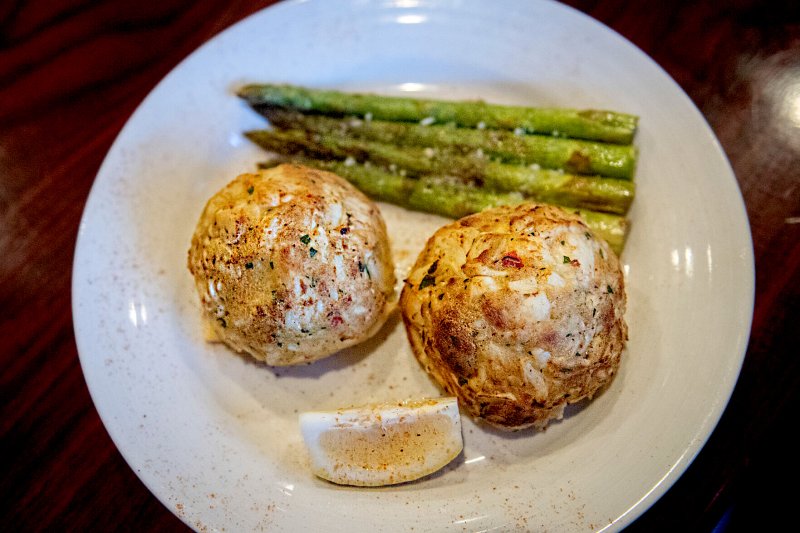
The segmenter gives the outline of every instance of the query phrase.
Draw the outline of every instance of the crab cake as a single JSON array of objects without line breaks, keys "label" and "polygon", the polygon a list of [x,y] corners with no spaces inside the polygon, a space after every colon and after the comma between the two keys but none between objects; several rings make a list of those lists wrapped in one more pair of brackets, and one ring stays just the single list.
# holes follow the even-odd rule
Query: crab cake
[{"label": "crab cake", "polygon": [[289,164],[237,177],[209,200],[195,230],[188,256],[188,267],[194,278],[203,308],[210,319],[217,336],[230,347],[272,365],[292,365],[313,361],[365,340],[383,324],[394,289],[394,276],[385,224],[375,204],[345,180],[331,173]]},{"label": "crab cake", "polygon": [[561,418],[565,405],[588,398],[611,380],[619,365],[621,353],[628,336],[624,318],[626,298],[619,261],[605,241],[593,235],[579,217],[554,206],[527,204],[491,209],[466,217],[441,228],[430,238],[404,284],[399,304],[412,348],[421,365],[449,393],[456,396],[471,415],[501,429],[515,430],[533,426],[543,428],[552,419]]}]

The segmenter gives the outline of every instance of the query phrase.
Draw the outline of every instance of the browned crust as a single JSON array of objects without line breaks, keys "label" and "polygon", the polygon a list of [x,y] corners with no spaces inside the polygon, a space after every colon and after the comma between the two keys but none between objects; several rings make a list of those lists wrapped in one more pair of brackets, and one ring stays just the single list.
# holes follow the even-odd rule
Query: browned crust
[{"label": "browned crust", "polygon": [[[405,283],[399,302],[411,348],[422,366],[443,389],[456,397],[472,416],[498,428],[515,430],[531,426],[544,427],[551,419],[560,417],[565,405],[590,398],[614,377],[627,337],[624,282],[618,260],[605,242],[593,236],[580,219],[554,207],[529,205],[512,208],[498,208],[464,218],[440,229],[431,237]],[[594,264],[593,270],[580,266],[578,257],[544,263],[545,254],[560,254],[577,236],[585,235],[593,257],[578,256]],[[548,297],[550,313],[547,319],[535,320],[525,306],[540,293]],[[547,285],[553,272],[567,277],[574,273],[576,282],[561,289]],[[543,347],[553,356],[544,364],[538,363],[534,351]],[[478,283],[489,283],[490,290],[475,290]],[[580,344],[573,336],[579,334],[590,341]],[[567,235],[548,243],[549,235]],[[580,353],[570,353],[579,345]]]},{"label": "browned crust", "polygon": [[281,165],[271,169],[240,175],[209,199],[195,231],[188,256],[188,267],[194,278],[203,308],[218,337],[230,347],[273,365],[288,365],[310,362],[362,341],[382,323],[394,291],[394,276],[385,224],[375,204],[345,180],[331,173],[296,165]]}]

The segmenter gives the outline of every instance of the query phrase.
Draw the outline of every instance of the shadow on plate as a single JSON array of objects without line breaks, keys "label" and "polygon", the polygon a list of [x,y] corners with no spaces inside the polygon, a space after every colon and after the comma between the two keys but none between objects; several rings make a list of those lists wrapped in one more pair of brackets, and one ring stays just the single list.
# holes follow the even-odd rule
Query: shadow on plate
[{"label": "shadow on plate", "polygon": [[288,366],[271,366],[246,354],[236,353],[244,361],[248,364],[271,372],[276,378],[289,377],[300,379],[318,379],[331,372],[340,371],[348,367],[357,365],[380,348],[386,340],[394,331],[400,322],[399,312],[394,311],[389,316],[379,331],[374,335],[363,342],[340,351],[322,359],[300,365]]}]

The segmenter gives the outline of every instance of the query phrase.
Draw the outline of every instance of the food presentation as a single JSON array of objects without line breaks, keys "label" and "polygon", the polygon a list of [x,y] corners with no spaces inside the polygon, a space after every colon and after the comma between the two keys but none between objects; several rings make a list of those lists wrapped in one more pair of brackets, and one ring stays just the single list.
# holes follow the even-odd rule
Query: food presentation
[{"label": "food presentation", "polygon": [[[343,2],[284,2],[248,18],[199,49],[158,85],[127,122],[100,169],[81,222],[73,276],[75,334],[88,387],[110,436],[134,472],[168,509],[196,529],[301,531],[619,530],[660,498],[694,460],[719,420],[739,371],[752,310],[752,282],[746,212],[721,146],[686,93],[641,51],[600,24],[558,3],[509,0],[502,11],[481,2]],[[332,172],[371,200],[385,224],[393,289],[371,325],[357,325],[349,313],[337,327],[352,327],[353,344],[340,350],[340,337],[315,353],[332,327],[320,319],[344,310],[334,297],[300,316],[310,294],[316,300],[323,277],[328,295],[338,268],[320,260],[316,229],[285,217],[287,236],[272,243],[250,215],[238,245],[220,239],[197,278],[187,266],[193,237],[208,201],[239,177],[286,170]],[[576,243],[517,234],[483,218],[476,242],[441,246],[436,232],[497,209],[524,209],[540,206],[592,246],[598,286],[569,285],[586,265]],[[463,449],[453,457],[439,453],[430,470],[411,460],[402,425],[376,432],[400,403],[412,419],[428,418],[420,402],[446,398],[458,404]],[[464,286],[463,266],[469,271],[471,298],[450,321],[482,340],[473,361],[436,360],[446,349],[439,312],[463,296],[445,284],[452,276]],[[422,283],[437,257],[449,258],[485,241],[494,243],[501,262],[474,276],[483,262],[457,258]],[[239,185],[224,209],[268,209],[271,202]],[[367,243],[341,260],[354,267],[337,291],[354,282],[362,292],[374,272],[357,268]],[[369,487],[352,484],[383,467],[366,443],[382,443],[388,475]],[[414,329],[405,327],[406,303],[427,307]],[[615,309],[611,319],[579,305],[582,296]],[[559,287],[533,274],[536,267],[556,272],[566,283]],[[609,253],[614,253],[625,285],[602,284],[614,269]],[[320,445],[324,435],[351,455],[336,458]],[[299,254],[289,263],[269,259],[282,245]],[[224,309],[204,304],[210,279]],[[576,316],[575,332],[560,329],[567,313]],[[623,340],[621,315],[629,334],[617,361],[616,343]],[[306,420],[319,422],[309,441],[303,437]],[[339,242],[334,224],[324,227],[330,243]],[[420,350],[411,343],[415,329],[426,337]],[[224,263],[236,254],[241,274]],[[565,351],[582,343],[599,351]],[[425,456],[448,448],[436,443]],[[594,137],[611,126],[612,137]]]},{"label": "food presentation", "polygon": [[618,258],[624,246],[628,223],[625,217],[633,200],[637,150],[632,144],[637,117],[608,111],[509,107],[476,102],[433,101],[309,89],[283,85],[247,85],[238,94],[270,121],[271,129],[249,131],[245,135],[271,155],[255,172],[240,175],[208,201],[192,239],[188,262],[205,314],[217,337],[229,347],[274,366],[307,364],[370,338],[379,330],[396,298],[394,270],[386,227],[375,200],[458,219],[433,233],[404,280],[398,303],[412,351],[421,366],[449,397],[446,416],[437,410],[443,400],[405,399],[399,403],[300,414],[300,423],[315,475],[338,484],[374,486],[412,481],[442,468],[462,450],[458,405],[476,420],[503,430],[541,429],[563,416],[565,406],[589,398],[610,382],[618,368],[627,338],[625,285]]}]

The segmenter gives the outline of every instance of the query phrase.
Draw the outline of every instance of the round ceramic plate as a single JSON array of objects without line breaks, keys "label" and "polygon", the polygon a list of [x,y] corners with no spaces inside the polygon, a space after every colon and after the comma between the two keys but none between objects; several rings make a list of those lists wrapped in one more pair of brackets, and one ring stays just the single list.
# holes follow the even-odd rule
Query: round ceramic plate
[{"label": "round ceramic plate", "polygon": [[[153,493],[190,526],[205,530],[406,531],[550,529],[556,531],[621,528],[647,509],[684,471],[715,426],[736,381],[747,341],[753,301],[753,258],[747,221],[737,183],[714,135],[685,94],[657,65],[619,35],[570,8],[544,1],[397,0],[285,2],[245,19],[204,45],[170,73],[139,107],[116,140],[97,177],[80,227],[73,279],[75,328],[82,366],[93,398],[108,431],[129,464]],[[197,297],[185,262],[195,223],[207,198],[239,173],[251,170],[264,154],[243,139],[242,130],[264,126],[264,121],[233,95],[239,85],[253,81],[284,82],[330,88],[550,106],[608,108],[637,114],[642,118],[636,140],[641,152],[630,236],[622,258],[627,281],[630,340],[619,375],[605,392],[542,432],[498,433],[464,420],[465,452],[443,471],[414,483],[378,489],[342,488],[314,478],[307,465],[298,425],[299,411],[441,394],[413,358],[401,323],[395,316],[374,339],[329,359],[298,368],[269,368],[204,341]],[[383,205],[401,278],[424,241],[445,220]]]}]

